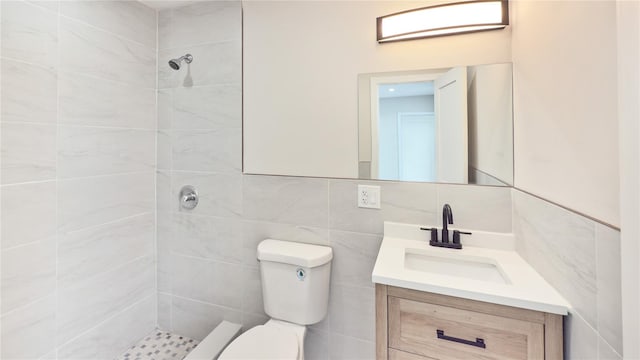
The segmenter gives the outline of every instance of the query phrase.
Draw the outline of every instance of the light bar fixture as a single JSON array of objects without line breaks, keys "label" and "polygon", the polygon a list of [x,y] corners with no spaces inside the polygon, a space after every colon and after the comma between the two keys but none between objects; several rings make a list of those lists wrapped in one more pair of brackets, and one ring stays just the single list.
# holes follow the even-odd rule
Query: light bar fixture
[{"label": "light bar fixture", "polygon": [[508,7],[508,0],[479,0],[446,4],[409,10],[384,16],[377,18],[377,39],[379,43],[449,35],[482,31],[500,29],[504,28],[509,24]]}]

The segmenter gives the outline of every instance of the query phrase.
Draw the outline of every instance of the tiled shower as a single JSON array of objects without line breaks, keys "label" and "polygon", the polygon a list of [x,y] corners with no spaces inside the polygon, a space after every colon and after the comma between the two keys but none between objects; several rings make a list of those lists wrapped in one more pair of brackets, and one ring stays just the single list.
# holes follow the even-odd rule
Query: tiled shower
[{"label": "tiled shower", "polygon": [[[258,242],[268,237],[332,246],[334,253],[329,317],[309,329],[306,347],[308,359],[374,359],[374,290],[370,275],[382,237],[382,221],[436,224],[445,200],[456,210],[456,223],[479,230],[517,233],[521,254],[577,307],[568,324],[568,351],[578,357],[600,342],[602,351],[620,352],[619,273],[611,272],[620,255],[609,244],[618,244],[620,232],[521,192],[506,188],[253,175],[242,175],[242,3],[213,1],[158,11],[134,1],[2,1],[1,102],[1,358],[62,359],[113,359],[157,328],[200,340],[223,319],[251,326],[266,322],[261,300],[261,286],[255,251]],[[353,198],[358,184],[380,184],[384,195],[381,210],[358,209]],[[181,210],[177,194],[183,185],[194,185],[202,198],[194,211]],[[166,62],[187,53],[193,54],[194,62],[175,72]],[[550,240],[554,235],[575,233],[581,234],[562,244]],[[559,221],[553,228],[546,226],[550,213]],[[548,268],[544,253],[557,254]]]},{"label": "tiled shower", "polygon": [[2,358],[102,358],[113,357],[128,346],[132,339],[144,336],[155,327],[155,201],[156,13],[138,2],[45,2],[2,1],[1,81],[2,85],[1,109],[2,299]]}]

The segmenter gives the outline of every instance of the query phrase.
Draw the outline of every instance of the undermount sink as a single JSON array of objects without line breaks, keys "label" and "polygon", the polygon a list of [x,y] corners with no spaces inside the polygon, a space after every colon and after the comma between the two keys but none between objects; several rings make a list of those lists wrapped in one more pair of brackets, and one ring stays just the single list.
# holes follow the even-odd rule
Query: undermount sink
[{"label": "undermount sink", "polygon": [[445,274],[449,276],[464,278],[474,280],[483,281],[501,284],[510,284],[509,280],[506,276],[496,264],[494,260],[489,258],[456,256],[455,258],[438,256],[431,254],[425,254],[418,249],[405,248],[404,267],[409,270],[425,272],[436,274]]}]

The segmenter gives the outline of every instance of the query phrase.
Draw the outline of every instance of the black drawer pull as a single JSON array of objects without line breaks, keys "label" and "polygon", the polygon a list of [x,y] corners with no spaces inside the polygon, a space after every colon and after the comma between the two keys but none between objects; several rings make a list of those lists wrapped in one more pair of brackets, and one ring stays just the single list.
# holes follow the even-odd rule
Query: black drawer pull
[{"label": "black drawer pull", "polygon": [[443,330],[437,330],[437,338],[440,339],[451,341],[468,345],[482,348],[486,348],[486,345],[483,338],[476,338],[476,340],[474,341],[467,340],[449,336],[445,335]]}]

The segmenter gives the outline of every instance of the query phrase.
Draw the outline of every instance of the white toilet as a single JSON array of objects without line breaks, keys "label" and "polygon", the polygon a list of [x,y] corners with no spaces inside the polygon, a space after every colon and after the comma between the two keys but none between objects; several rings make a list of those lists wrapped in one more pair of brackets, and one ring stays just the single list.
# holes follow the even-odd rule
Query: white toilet
[{"label": "white toilet", "polygon": [[331,247],[267,239],[261,242],[258,247],[258,259],[260,264],[264,310],[271,318],[267,323],[255,327],[245,332],[228,345],[219,357],[218,360],[243,359],[257,359],[300,360],[304,359],[304,340],[307,326],[321,321],[327,314],[332,253]]}]

